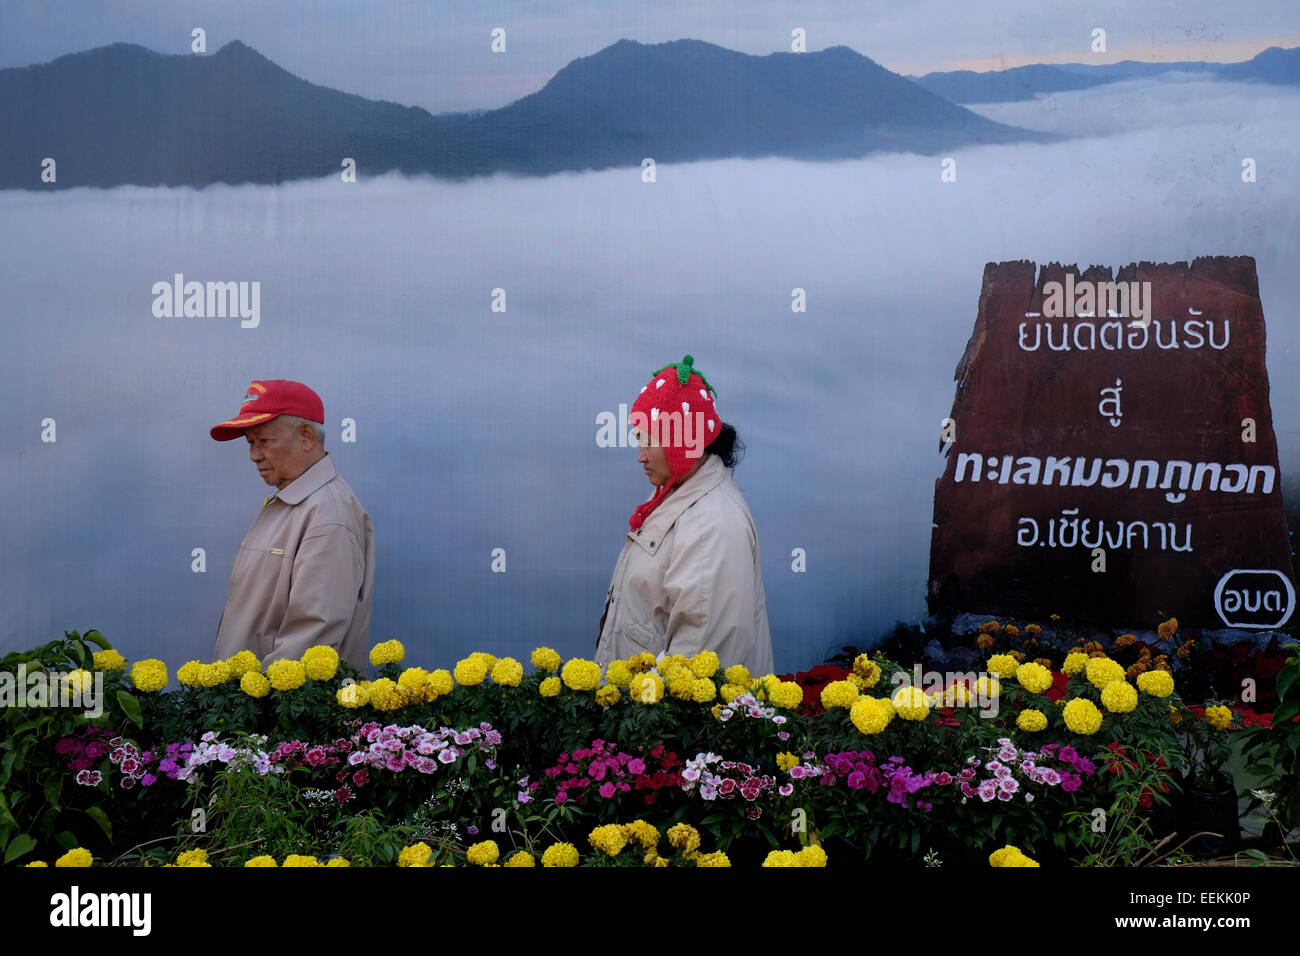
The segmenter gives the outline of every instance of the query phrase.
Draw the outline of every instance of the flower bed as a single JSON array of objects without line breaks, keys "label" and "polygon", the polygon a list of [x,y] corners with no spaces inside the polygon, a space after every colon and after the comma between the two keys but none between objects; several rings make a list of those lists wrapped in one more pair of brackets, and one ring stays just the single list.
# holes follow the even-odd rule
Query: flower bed
[{"label": "flower bed", "polygon": [[980,672],[912,684],[916,674],[879,653],[857,655],[850,668],[818,668],[805,683],[721,666],[711,651],[688,658],[642,655],[602,667],[539,647],[527,662],[477,652],[444,670],[405,665],[405,648],[394,640],[375,646],[368,680],[323,646],[262,671],[253,655],[182,664],[172,677],[164,661],[128,661],[94,631],[7,658],[0,667],[69,671],[62,681],[79,689],[102,679],[104,708],[97,717],[62,708],[9,708],[5,743],[14,757],[0,770],[0,843],[8,864],[41,860],[182,865],[770,865],[1023,865],[1134,861],[1155,848],[1150,812],[1168,803],[1198,756],[1210,770],[1223,737],[1242,725],[1242,715],[1217,700],[1196,711],[1179,700],[1168,660],[1135,671],[1099,647],[993,652]]}]

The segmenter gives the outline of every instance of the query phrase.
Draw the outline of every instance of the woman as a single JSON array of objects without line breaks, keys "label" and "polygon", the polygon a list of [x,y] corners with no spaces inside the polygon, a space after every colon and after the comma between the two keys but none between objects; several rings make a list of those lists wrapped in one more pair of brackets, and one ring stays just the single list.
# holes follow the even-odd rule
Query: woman
[{"label": "woman", "polygon": [[756,532],[744,498],[729,472],[742,449],[733,427],[720,421],[714,406],[714,392],[686,354],[682,362],[663,366],[641,391],[629,416],[641,447],[638,458],[655,491],[631,516],[625,544],[615,567],[600,628],[595,661],[602,664],[644,652],[692,655],[707,649],[716,652],[723,667],[743,663],[754,677],[773,673],[773,659]]}]

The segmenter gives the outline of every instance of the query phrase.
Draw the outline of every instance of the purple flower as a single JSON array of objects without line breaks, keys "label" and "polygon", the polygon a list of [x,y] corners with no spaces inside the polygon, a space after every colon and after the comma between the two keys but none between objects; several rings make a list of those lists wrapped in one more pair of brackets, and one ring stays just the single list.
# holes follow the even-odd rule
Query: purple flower
[{"label": "purple flower", "polygon": [[145,773],[141,779],[141,784],[146,787],[151,786],[155,783],[157,779],[156,776],[150,773]]},{"label": "purple flower", "polygon": [[856,770],[848,775],[846,783],[853,790],[864,789],[866,785],[866,776],[861,772]]},{"label": "purple flower", "polygon": [[792,794],[794,789],[793,784],[786,783],[778,787],[778,791],[781,796],[788,796]]}]

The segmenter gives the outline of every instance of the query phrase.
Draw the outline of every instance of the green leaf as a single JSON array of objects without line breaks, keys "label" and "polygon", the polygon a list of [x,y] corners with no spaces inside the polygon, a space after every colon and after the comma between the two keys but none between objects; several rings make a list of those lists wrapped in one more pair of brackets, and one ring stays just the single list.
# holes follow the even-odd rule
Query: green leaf
[{"label": "green leaf", "polygon": [[141,706],[139,700],[133,695],[124,690],[118,690],[116,695],[118,703],[127,717],[139,728],[143,728],[143,720]]},{"label": "green leaf", "polygon": [[1280,700],[1285,699],[1288,691],[1300,675],[1300,667],[1288,666],[1282,668],[1278,674],[1276,680],[1276,689],[1277,695]]},{"label": "green leaf", "polygon": [[98,805],[87,808],[84,812],[97,823],[107,838],[112,839],[112,826],[106,814]]},{"label": "green leaf", "polygon": [[26,833],[15,836],[5,850],[4,863],[7,864],[32,850],[36,845],[36,840]]},{"label": "green leaf", "polygon": [[1273,715],[1273,722],[1274,726],[1289,722],[1294,717],[1300,714],[1300,696],[1289,700],[1279,706],[1275,711]]},{"label": "green leaf", "polygon": [[110,649],[112,646],[102,634],[93,628],[83,636],[82,640],[91,642],[98,646],[102,650]]}]

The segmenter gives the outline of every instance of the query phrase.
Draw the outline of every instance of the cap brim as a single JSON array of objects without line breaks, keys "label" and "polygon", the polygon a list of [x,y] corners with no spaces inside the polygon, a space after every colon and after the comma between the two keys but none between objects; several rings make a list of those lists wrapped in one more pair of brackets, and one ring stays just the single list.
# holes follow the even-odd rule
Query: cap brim
[{"label": "cap brim", "polygon": [[228,441],[241,437],[245,429],[254,425],[259,424],[278,416],[274,413],[261,413],[241,416],[218,424],[210,430],[211,437],[218,441]]}]

